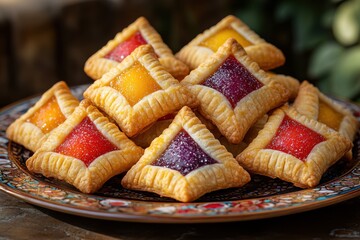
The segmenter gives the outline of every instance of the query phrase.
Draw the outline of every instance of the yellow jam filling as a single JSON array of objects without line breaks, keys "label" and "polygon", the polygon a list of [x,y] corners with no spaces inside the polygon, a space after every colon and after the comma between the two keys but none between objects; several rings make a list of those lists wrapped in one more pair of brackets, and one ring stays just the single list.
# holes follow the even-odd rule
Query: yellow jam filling
[{"label": "yellow jam filling", "polygon": [[252,45],[253,44],[236,31],[230,27],[228,27],[221,30],[215,34],[204,40],[200,45],[212,49],[215,53],[222,44],[228,39],[230,38],[234,38],[242,47],[246,47],[250,45]]},{"label": "yellow jam filling", "polygon": [[161,90],[161,88],[158,84],[152,77],[145,67],[140,64],[139,62],[135,62],[132,66],[126,69],[118,76],[110,82],[110,86],[120,92],[127,100],[132,107],[134,105],[146,96],[156,91]]},{"label": "yellow jam filling", "polygon": [[40,128],[44,134],[49,132],[65,121],[65,117],[61,111],[59,106],[55,97],[52,97],[38,110],[26,121],[30,122]]},{"label": "yellow jam filling", "polygon": [[338,131],[342,120],[344,116],[340,113],[338,112],[326,103],[325,103],[321,101],[319,103],[319,112],[318,121],[325,124],[331,128],[337,131]]}]

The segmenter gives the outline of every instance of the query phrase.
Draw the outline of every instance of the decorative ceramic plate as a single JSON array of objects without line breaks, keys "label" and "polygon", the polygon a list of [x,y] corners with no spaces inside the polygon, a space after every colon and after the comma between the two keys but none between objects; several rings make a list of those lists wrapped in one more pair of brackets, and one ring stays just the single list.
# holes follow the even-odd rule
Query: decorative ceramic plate
[{"label": "decorative ceramic plate", "polygon": [[[0,189],[14,196],[32,204],[57,211],[94,218],[124,221],[171,223],[217,222],[234,221],[265,218],[296,213],[322,207],[349,199],[360,195],[360,137],[358,132],[354,145],[354,159],[350,161],[342,160],[328,170],[321,180],[321,184],[315,188],[303,190],[295,187],[285,181],[258,176],[253,176],[252,181],[243,188],[236,188],[218,191],[204,195],[198,201],[191,203],[180,203],[170,199],[161,197],[155,194],[124,189],[120,185],[121,176],[116,177],[107,182],[103,188],[94,195],[83,194],[67,184],[30,173],[26,170],[25,161],[32,153],[23,147],[7,139],[5,135],[6,127],[22,114],[39,99],[33,98],[9,106],[0,111]],[[360,107],[353,104],[341,102],[352,110],[359,119],[360,113]],[[81,99],[82,93],[87,86],[83,85],[73,88],[73,93]]]}]

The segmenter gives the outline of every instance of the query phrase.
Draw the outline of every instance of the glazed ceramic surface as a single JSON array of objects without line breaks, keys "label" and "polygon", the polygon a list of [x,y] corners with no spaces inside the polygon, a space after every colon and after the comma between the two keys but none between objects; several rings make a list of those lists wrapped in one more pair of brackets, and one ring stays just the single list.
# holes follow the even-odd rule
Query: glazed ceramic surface
[{"label": "glazed ceramic surface", "polygon": [[[180,203],[168,198],[163,198],[155,194],[128,190],[121,187],[120,182],[122,176],[117,176],[106,183],[104,187],[95,194],[91,195],[81,193],[71,186],[65,183],[30,173],[26,168],[25,163],[32,153],[20,145],[8,140],[5,135],[6,128],[38,100],[38,98],[32,98],[14,104],[0,111],[0,189],[14,196],[30,203],[57,211],[94,218],[124,221],[175,223],[212,222],[236,221],[265,218],[296,213],[322,207],[349,199],[360,195],[360,138],[358,132],[354,145],[354,157],[351,161],[341,160],[327,171],[318,187],[304,190],[295,187],[291,184],[280,180],[259,176],[252,176],[252,181],[244,187],[218,191],[204,195],[194,203]],[[360,107],[350,103],[342,102],[346,107],[350,108],[359,120],[360,116]],[[82,85],[72,89],[74,94],[80,99],[84,90],[87,86]]]}]

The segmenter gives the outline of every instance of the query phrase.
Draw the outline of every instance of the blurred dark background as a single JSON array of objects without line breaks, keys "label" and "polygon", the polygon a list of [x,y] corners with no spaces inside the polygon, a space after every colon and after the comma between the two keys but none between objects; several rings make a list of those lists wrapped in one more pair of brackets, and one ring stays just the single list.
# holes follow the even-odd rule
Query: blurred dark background
[{"label": "blurred dark background", "polygon": [[226,0],[219,1],[201,0],[195,1],[153,0],[5,0],[0,0],[0,107],[20,99],[44,92],[59,80],[64,80],[71,86],[92,82],[83,71],[84,61],[118,33],[140,16],[145,16],[161,35],[164,41],[175,53],[199,33],[212,26],[230,13],[241,19],[263,38],[275,45],[283,51],[287,59],[285,65],[273,71],[280,73],[290,75],[300,80],[308,80],[320,88],[323,92],[336,97],[360,102],[360,1],[356,0],[337,1],[333,0],[304,1],[298,0],[250,0],[246,1]]}]

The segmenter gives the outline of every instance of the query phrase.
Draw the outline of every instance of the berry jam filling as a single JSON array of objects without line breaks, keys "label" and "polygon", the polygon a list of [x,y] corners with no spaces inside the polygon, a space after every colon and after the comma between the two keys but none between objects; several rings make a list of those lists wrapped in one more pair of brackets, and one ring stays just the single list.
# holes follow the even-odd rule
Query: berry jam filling
[{"label": "berry jam filling", "polygon": [[203,166],[218,163],[217,161],[212,158],[206,153],[200,147],[185,130],[181,130],[171,142],[167,149],[164,152],[156,161],[152,163],[153,166],[157,166],[164,167],[175,170],[179,172],[184,176],[193,171]]},{"label": "berry jam filling", "polygon": [[228,100],[234,109],[240,100],[246,96],[250,93],[262,87],[264,85],[250,73],[234,56],[229,56],[224,62],[217,70],[217,71],[210,76],[203,84],[205,86],[210,87],[218,91],[224,95]]},{"label": "berry jam filling", "polygon": [[55,152],[82,160],[87,167],[97,158],[102,155],[112,151],[118,150],[118,148],[102,135],[102,133],[98,130],[93,122],[87,117],[75,127],[65,139],[62,144],[58,146],[55,150]]},{"label": "berry jam filling", "polygon": [[281,151],[294,156],[300,160],[305,161],[309,154],[316,145],[326,140],[326,138],[307,127],[292,119],[286,115],[282,121],[276,133],[271,142],[267,145],[266,149],[271,149]]},{"label": "berry jam filling", "polygon": [[138,47],[141,45],[147,44],[146,40],[143,37],[140,32],[136,32],[136,33],[123,42],[122,42],[106,55],[105,58],[119,62],[120,62],[129,55]]},{"label": "berry jam filling", "polygon": [[65,121],[65,116],[63,115],[55,97],[52,97],[38,110],[30,117],[27,121],[32,123],[41,129],[42,132],[46,134],[52,130]]}]

